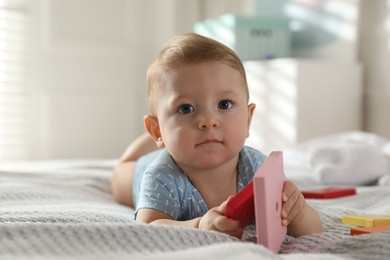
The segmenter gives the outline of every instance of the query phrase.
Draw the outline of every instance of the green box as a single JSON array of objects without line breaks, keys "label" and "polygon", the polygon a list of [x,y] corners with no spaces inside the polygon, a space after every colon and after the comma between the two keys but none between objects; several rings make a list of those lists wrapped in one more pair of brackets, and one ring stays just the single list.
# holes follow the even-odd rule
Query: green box
[{"label": "green box", "polygon": [[209,19],[195,24],[194,31],[199,34],[212,38],[223,43],[235,51],[242,60],[261,60],[273,58],[290,57],[291,37],[288,18],[280,17],[243,16],[227,14],[214,19]]}]

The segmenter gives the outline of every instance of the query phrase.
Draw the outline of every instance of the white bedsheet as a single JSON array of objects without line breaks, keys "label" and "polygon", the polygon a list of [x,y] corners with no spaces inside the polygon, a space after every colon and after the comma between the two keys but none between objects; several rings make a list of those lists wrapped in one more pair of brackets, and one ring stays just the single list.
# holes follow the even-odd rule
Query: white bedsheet
[{"label": "white bedsheet", "polygon": [[349,236],[349,226],[341,223],[341,215],[366,213],[383,214],[390,214],[390,186],[374,186],[358,187],[358,195],[329,200],[307,200],[318,211],[324,224],[324,232],[297,238],[287,236],[281,247],[280,254],[275,254],[260,245],[253,243],[254,227],[248,227],[242,240],[215,232],[184,228],[170,227],[159,225],[138,225],[133,223],[133,209],[115,203],[111,194],[110,185],[111,171],[115,161],[98,161],[28,163],[0,165],[0,259],[143,259],[247,259],[332,259],[387,259],[390,254],[390,232],[356,236]]}]

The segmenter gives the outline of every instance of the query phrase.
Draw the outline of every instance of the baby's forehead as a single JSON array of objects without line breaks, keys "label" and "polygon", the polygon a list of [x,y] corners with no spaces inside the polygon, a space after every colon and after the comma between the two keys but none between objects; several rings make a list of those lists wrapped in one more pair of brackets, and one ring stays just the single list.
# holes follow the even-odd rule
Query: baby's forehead
[{"label": "baby's forehead", "polygon": [[205,61],[187,62],[180,64],[182,65],[177,65],[173,67],[167,68],[163,71],[161,76],[165,79],[166,83],[171,83],[180,77],[183,73],[187,73],[193,71],[201,71],[207,74],[210,68],[216,68],[217,71],[226,70],[227,67],[231,71],[223,71],[228,75],[232,73],[236,73],[246,84],[246,77],[245,72],[243,72],[233,65],[223,61],[213,60],[203,60]]},{"label": "baby's forehead", "polygon": [[[213,60],[203,60],[205,61],[192,62],[188,63],[184,63],[180,66],[175,67],[171,69],[165,73],[165,85],[173,84],[179,79],[180,79],[184,72],[190,74],[194,71],[202,71],[199,73],[207,74],[209,68],[217,68],[217,71],[222,71],[229,77],[234,74],[238,76],[241,83],[238,87],[244,87],[244,90],[249,94],[245,72],[246,71],[242,71],[233,65],[223,61]],[[199,70],[200,66],[202,69]],[[226,72],[226,67],[228,69]]]},{"label": "baby's forehead", "polygon": [[[209,94],[218,97],[231,96],[233,95],[238,96],[242,96],[248,100],[249,100],[249,92],[248,87],[244,78],[242,78],[238,71],[237,74],[236,79],[224,81],[218,81],[218,79],[212,79],[208,81],[203,81],[201,80],[197,81],[198,77],[203,77],[197,74],[193,74],[193,77],[182,77],[179,70],[175,73],[169,75],[161,85],[160,87],[159,94],[155,97],[169,96],[174,99],[183,98],[189,98],[197,96],[201,96],[205,94]],[[187,70],[187,75],[191,74],[191,70]],[[232,75],[227,75],[226,79],[227,78],[232,78]]]}]

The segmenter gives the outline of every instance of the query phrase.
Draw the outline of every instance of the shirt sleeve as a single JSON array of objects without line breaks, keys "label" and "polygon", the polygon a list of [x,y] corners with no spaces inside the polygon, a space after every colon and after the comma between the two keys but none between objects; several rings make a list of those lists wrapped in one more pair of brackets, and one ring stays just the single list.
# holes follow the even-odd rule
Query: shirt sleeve
[{"label": "shirt sleeve", "polygon": [[180,215],[180,204],[177,199],[178,197],[177,190],[175,187],[173,178],[171,175],[162,173],[153,173],[146,171],[142,177],[141,186],[136,212],[137,215],[139,208],[147,208],[156,210],[164,212],[166,214],[170,215],[173,219],[177,220]]},{"label": "shirt sleeve", "polygon": [[239,174],[240,172],[239,181],[239,185],[238,190],[240,191],[244,186],[248,185],[250,181],[252,181],[253,177],[256,172],[261,166],[267,157],[264,154],[257,150],[253,148],[246,146],[241,150],[240,154],[240,158],[238,164]]}]

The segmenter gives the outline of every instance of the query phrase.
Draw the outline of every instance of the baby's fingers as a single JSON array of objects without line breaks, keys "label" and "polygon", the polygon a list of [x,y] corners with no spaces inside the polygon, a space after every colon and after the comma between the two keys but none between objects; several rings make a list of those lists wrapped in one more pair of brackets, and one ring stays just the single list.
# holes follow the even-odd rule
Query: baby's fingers
[{"label": "baby's fingers", "polygon": [[239,224],[239,221],[232,219],[230,219],[224,216],[219,216],[214,219],[215,227],[218,231],[234,236],[238,238],[241,238],[243,231]]},{"label": "baby's fingers", "polygon": [[215,223],[215,227],[219,230],[224,231],[230,231],[235,230],[240,227],[239,222],[239,221],[225,217],[226,216],[219,216],[214,219]]},{"label": "baby's fingers", "polygon": [[283,203],[281,215],[282,219],[282,224],[284,225],[288,225],[300,212],[303,208],[305,203],[303,197],[301,193],[295,186],[295,185],[288,181],[286,181],[285,184],[282,196],[282,199]]}]

